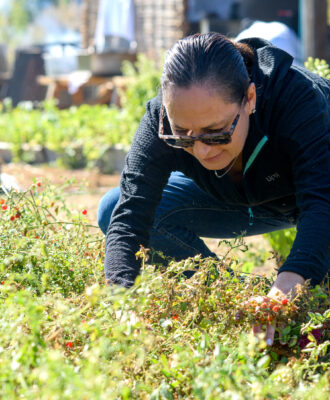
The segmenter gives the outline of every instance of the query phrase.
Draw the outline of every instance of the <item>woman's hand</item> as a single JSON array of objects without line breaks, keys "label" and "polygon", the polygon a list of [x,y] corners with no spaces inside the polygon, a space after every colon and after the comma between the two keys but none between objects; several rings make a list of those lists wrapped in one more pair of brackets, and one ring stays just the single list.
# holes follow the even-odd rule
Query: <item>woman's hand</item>
[{"label": "woman's hand", "polygon": [[[268,298],[273,299],[277,301],[281,301],[285,298],[292,299],[296,293],[296,289],[297,285],[304,285],[305,279],[300,275],[293,272],[285,271],[279,274],[270,291],[267,296]],[[266,331],[266,342],[268,346],[272,345],[274,341],[275,328],[276,324],[276,319],[271,323],[267,324]],[[253,333],[257,334],[262,332],[262,329],[260,325],[256,326],[253,326]],[[263,300],[263,296],[259,296],[255,298],[258,303]]]}]

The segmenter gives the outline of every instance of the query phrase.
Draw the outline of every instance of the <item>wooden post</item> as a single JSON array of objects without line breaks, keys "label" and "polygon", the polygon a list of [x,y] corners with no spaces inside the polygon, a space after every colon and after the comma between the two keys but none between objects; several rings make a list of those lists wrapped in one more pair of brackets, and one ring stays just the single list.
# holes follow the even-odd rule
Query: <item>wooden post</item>
[{"label": "wooden post", "polygon": [[308,56],[327,59],[327,0],[300,0],[299,6],[300,10],[300,29],[303,46],[303,50],[304,60],[306,60]]},{"label": "wooden post", "polygon": [[81,44],[83,49],[87,49],[89,46],[89,1],[87,0],[83,0],[81,18]]}]

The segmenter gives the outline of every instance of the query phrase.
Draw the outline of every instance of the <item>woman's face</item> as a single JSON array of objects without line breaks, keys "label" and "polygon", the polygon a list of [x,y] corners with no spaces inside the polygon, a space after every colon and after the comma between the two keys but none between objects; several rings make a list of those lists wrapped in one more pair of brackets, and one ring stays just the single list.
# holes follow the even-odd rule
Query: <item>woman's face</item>
[{"label": "woman's face", "polygon": [[202,134],[229,130],[237,113],[241,113],[239,119],[231,137],[231,142],[227,144],[215,145],[208,145],[196,140],[193,147],[183,149],[192,155],[206,168],[210,170],[219,170],[225,168],[237,157],[241,154],[247,137],[249,125],[249,115],[255,109],[256,96],[254,83],[249,86],[247,96],[247,100],[241,104],[235,103],[229,103],[213,89],[208,86],[202,86],[195,85],[188,88],[171,87],[167,88],[164,97],[164,103],[167,113],[173,134],[194,136]]}]

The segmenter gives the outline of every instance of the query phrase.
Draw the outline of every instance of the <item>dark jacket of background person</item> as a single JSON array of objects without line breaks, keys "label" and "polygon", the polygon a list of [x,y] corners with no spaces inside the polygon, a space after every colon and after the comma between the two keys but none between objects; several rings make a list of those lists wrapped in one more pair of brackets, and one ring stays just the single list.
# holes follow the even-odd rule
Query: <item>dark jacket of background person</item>
[{"label": "dark jacket of background person", "polygon": [[[218,179],[212,171],[205,168],[191,155],[181,149],[172,148],[158,138],[158,131],[161,101],[159,96],[147,103],[146,112],[137,131],[122,174],[120,187],[121,191],[120,199],[114,210],[106,237],[105,275],[108,281],[127,287],[132,286],[141,266],[134,256],[140,244],[146,247],[156,208],[160,201],[163,189],[172,171],[180,171],[194,180],[200,188],[225,203],[244,205],[252,211],[254,206],[262,205],[268,209],[291,217],[297,222],[297,235],[289,256],[278,272],[289,271],[300,274],[314,285],[320,282],[329,270],[330,258],[330,151],[329,114],[330,82],[301,67],[292,66],[292,56],[261,39],[246,39],[241,41],[247,43],[254,49],[255,57],[252,73],[252,81],[256,84],[257,94],[256,113],[251,116],[248,135],[243,152],[243,180],[238,186],[228,176]],[[164,123],[166,134],[170,134],[170,128],[165,114]]]}]

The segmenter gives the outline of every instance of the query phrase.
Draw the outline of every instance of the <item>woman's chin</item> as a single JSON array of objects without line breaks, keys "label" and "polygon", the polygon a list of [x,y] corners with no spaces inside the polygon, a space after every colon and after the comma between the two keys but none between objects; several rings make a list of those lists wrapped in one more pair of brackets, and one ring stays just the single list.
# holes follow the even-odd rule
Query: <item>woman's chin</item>
[{"label": "woman's chin", "polygon": [[229,166],[232,161],[233,160],[229,160],[227,163],[225,160],[221,160],[221,162],[219,162],[220,160],[209,161],[201,160],[200,161],[200,162],[206,169],[211,170],[219,170],[224,169]]}]

